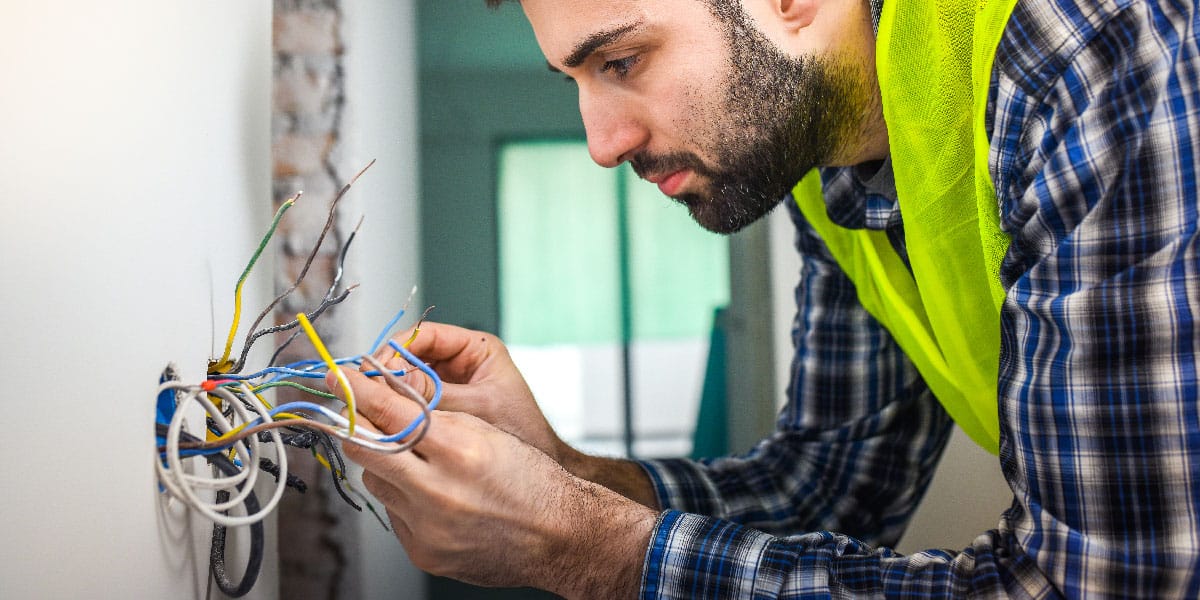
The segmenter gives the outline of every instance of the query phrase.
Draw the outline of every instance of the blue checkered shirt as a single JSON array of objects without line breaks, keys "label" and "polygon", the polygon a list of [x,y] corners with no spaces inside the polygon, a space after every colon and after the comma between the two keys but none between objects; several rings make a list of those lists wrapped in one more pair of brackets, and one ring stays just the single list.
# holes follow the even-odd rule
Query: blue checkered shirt
[{"label": "blue checkered shirt", "polygon": [[[1018,4],[996,55],[989,114],[990,166],[999,197],[1002,227],[1013,241],[999,274],[1008,293],[1002,310],[999,382],[1000,466],[1015,496],[994,530],[982,532],[966,548],[901,555],[887,548],[902,534],[945,445],[952,424],[888,334],[859,305],[852,285],[790,201],[801,260],[788,402],[779,416],[777,432],[744,456],[701,461],[644,461],[663,507],[645,559],[642,598],[720,598],[977,597],[1200,598],[1200,389],[1198,381],[1200,290],[1197,171],[1200,151],[1200,65],[1197,6],[1185,1],[1027,0]],[[821,174],[832,218],[845,226],[885,229],[902,248],[902,223],[894,204],[868,190],[854,169],[827,169]]]}]

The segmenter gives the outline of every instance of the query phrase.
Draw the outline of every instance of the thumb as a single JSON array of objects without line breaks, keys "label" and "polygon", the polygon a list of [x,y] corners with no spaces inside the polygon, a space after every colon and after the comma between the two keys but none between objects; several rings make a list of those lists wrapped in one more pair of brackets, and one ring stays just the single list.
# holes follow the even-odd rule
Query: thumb
[{"label": "thumb", "polygon": [[385,435],[396,433],[406,428],[423,414],[422,409],[414,402],[404,397],[380,381],[373,380],[356,371],[343,369],[342,372],[353,394],[351,399],[337,378],[336,373],[331,372],[326,377],[326,383],[331,392],[347,403],[348,407],[353,403],[353,409],[368,420]]}]

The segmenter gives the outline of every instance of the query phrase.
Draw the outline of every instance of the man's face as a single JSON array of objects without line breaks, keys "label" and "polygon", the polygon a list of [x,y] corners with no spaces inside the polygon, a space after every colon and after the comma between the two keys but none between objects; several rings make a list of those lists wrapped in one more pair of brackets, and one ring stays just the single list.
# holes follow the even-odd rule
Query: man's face
[{"label": "man's face", "polygon": [[810,168],[827,164],[860,129],[863,112],[869,108],[862,75],[825,55],[794,58],[779,51],[742,12],[740,3],[723,0],[523,0],[522,4],[550,66],[567,74],[578,84],[580,108],[592,157],[600,165],[612,167],[629,160],[638,175],[657,184],[663,193],[684,204],[701,227],[720,233],[733,233],[769,212]]}]

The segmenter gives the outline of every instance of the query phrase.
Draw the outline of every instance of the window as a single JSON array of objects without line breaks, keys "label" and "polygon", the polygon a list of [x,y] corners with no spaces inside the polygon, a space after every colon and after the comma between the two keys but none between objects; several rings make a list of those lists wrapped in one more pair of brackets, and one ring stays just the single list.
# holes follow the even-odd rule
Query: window
[{"label": "window", "polygon": [[662,196],[655,186],[639,180],[628,166],[606,170],[592,163],[583,140],[534,140],[503,144],[498,157],[500,332],[552,425],[567,442],[585,451],[614,455],[673,456],[689,454],[703,380],[714,310],[729,301],[727,240],[699,228],[679,205]]}]

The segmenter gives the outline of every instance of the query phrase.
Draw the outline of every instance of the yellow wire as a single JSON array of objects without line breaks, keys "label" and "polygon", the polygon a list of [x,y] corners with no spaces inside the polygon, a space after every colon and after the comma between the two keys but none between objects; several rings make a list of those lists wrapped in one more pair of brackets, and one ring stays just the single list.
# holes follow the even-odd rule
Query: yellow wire
[{"label": "yellow wire", "polygon": [[[414,328],[413,334],[409,337],[409,339],[401,346],[406,349],[410,346],[420,333],[420,326]],[[396,352],[396,356],[400,356],[400,352]]]},{"label": "yellow wire", "polygon": [[356,410],[354,394],[349,382],[328,351],[305,314],[301,312],[297,314],[297,319],[316,350],[329,369],[336,377],[345,394],[345,399],[348,411],[348,424],[347,435],[353,435],[356,421]]},{"label": "yellow wire", "polygon": [[[249,423],[244,423],[218,436],[210,431],[209,433],[208,442],[221,441],[236,435],[246,428]],[[275,419],[302,419],[305,417],[291,413],[282,412],[275,415]]]},{"label": "yellow wire", "polygon": [[334,470],[332,466],[325,457],[318,453],[314,452],[314,456],[319,463],[325,468],[330,471],[340,476],[340,473]]},{"label": "yellow wire", "polygon": [[[431,306],[426,309],[417,323],[412,334],[405,343],[401,346],[406,349],[410,346],[417,337],[421,331],[420,327],[429,312],[436,307]],[[394,357],[400,357],[401,353],[398,351],[394,353]]]},{"label": "yellow wire", "polygon": [[242,304],[242,289],[245,282],[254,265],[274,233],[284,213],[300,198],[298,194],[282,203],[276,212],[268,231],[241,275],[235,287],[235,301],[233,321],[224,349],[221,359],[210,364],[209,372],[225,373],[234,365],[230,359],[232,347],[240,320]]},{"label": "yellow wire", "polygon": [[217,364],[214,370],[218,372],[224,373],[230,368],[231,364],[229,359],[239,323],[242,307],[242,289],[246,279],[242,278],[238,282],[235,288],[235,298],[233,322],[225,346],[221,359]]}]

